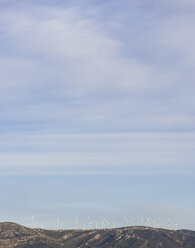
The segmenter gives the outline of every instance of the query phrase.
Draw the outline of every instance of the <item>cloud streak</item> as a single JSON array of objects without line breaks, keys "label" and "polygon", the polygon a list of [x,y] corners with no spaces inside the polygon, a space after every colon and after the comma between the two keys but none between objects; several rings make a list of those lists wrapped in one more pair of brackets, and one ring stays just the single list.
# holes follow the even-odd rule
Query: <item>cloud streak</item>
[{"label": "cloud streak", "polygon": [[9,173],[10,169],[15,173],[23,174],[43,174],[47,175],[52,174],[90,174],[88,173],[97,174],[101,173],[110,174],[116,173],[157,174],[163,173],[170,174],[175,173],[175,169],[179,173],[189,174],[193,171],[194,155],[193,149],[195,137],[195,133],[177,133],[173,134],[169,133],[122,133],[120,134],[71,134],[67,135],[59,134],[47,135],[49,134],[26,135],[21,138],[20,135],[1,135],[0,150],[1,148],[0,159],[0,167],[5,174]]}]

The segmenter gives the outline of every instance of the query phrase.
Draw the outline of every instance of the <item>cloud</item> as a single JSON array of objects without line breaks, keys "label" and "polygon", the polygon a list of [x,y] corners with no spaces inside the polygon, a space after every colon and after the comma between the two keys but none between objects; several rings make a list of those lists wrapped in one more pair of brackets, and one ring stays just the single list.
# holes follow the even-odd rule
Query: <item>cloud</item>
[{"label": "cloud", "polygon": [[[161,1],[162,11],[154,2],[150,2],[151,8],[146,8],[145,4],[138,4],[134,0],[130,3],[126,1],[120,3],[116,1],[112,6],[117,12],[111,12],[108,4],[87,4],[84,13],[80,4],[72,4],[68,6],[56,4],[48,5],[42,3],[41,5],[31,3],[25,4],[21,1],[20,7],[12,8],[8,3],[0,12],[1,51],[0,66],[1,77],[0,84],[0,101],[1,105],[0,116],[1,132],[11,132],[16,133],[20,130],[44,132],[48,134],[55,133],[86,133],[121,132],[128,133],[134,131],[138,132],[165,131],[173,132],[194,130],[193,88],[194,90],[192,69],[193,59],[193,29],[193,19],[187,17],[185,11],[182,16],[171,9],[169,13],[164,11],[169,6]],[[125,20],[122,16],[121,10],[124,10]],[[177,9],[181,8],[177,4]]]},{"label": "cloud", "polygon": [[136,133],[106,134],[101,134],[59,134],[47,135],[49,134],[26,135],[21,137],[17,134],[13,135],[7,134],[1,135],[0,150],[1,148],[0,158],[0,162],[2,173],[7,173],[11,170],[13,174],[23,173],[26,174],[32,173],[41,174],[79,174],[88,173],[117,174],[130,173],[143,174],[164,173],[168,174],[175,173],[176,167],[178,173],[186,173],[186,168],[190,174],[194,160],[193,150],[194,144],[194,133],[178,133],[172,134],[168,133],[164,134],[160,133]]},{"label": "cloud", "polygon": [[172,17],[168,19],[165,23],[165,27],[161,31],[161,46],[165,46],[171,50],[172,50],[172,54],[174,54],[178,57],[178,61],[175,62],[178,63],[186,69],[186,67],[190,67],[188,68],[191,69],[191,65],[195,62],[194,61],[195,50],[193,45],[195,40],[195,34],[193,31],[194,21],[189,17],[184,16],[180,17]]},{"label": "cloud", "polygon": [[[19,11],[9,10],[1,12],[2,32],[4,32],[5,42],[9,39],[10,47],[14,52],[16,57],[20,60],[26,57],[31,60],[32,68],[28,74],[31,78],[31,82],[28,82],[28,86],[34,88],[44,86],[48,86],[56,97],[76,96],[76,97],[88,94],[113,91],[131,92],[163,88],[169,86],[178,79],[179,75],[174,71],[166,70],[161,70],[153,65],[143,62],[141,59],[134,56],[126,58],[122,54],[122,50],[126,49],[124,43],[118,39],[113,38],[110,34],[104,30],[97,20],[82,16],[78,10],[74,8],[57,8],[59,7],[32,6],[29,11],[28,8]],[[155,41],[150,42],[155,44]],[[135,49],[132,46],[131,50]]]},{"label": "cloud", "polygon": [[[74,95],[78,96],[100,90],[109,90],[111,87],[116,90],[120,89],[124,90],[138,88],[149,87],[149,82],[153,83],[153,72],[152,67],[145,65],[133,58],[125,59],[120,57],[120,47],[123,45],[118,41],[108,36],[104,31],[100,30],[97,24],[94,20],[86,19],[82,19],[75,9],[64,9],[39,7],[34,9],[27,13],[10,11],[1,14],[3,25],[8,32],[8,38],[11,42],[12,49],[19,54],[19,61],[23,57],[28,57],[33,65],[31,73],[31,87],[43,84],[46,80],[53,90],[53,83],[61,96]],[[42,78],[44,82],[40,82]]]}]

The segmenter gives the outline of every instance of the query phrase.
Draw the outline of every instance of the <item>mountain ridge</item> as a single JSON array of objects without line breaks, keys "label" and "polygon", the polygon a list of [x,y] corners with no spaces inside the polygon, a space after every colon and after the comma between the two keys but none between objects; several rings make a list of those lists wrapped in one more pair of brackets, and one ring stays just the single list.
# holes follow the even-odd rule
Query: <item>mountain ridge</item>
[{"label": "mountain ridge", "polygon": [[94,247],[103,248],[170,248],[195,248],[195,231],[185,229],[176,231],[159,228],[155,228],[143,226],[133,226],[117,228],[100,229],[82,230],[50,230],[38,228],[30,228],[11,222],[0,223],[0,248],[90,248]]}]

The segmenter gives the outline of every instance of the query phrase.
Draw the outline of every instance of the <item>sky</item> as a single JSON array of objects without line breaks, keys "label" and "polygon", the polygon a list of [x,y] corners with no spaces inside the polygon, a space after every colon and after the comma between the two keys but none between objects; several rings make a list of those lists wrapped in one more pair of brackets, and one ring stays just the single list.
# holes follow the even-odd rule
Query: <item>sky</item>
[{"label": "sky", "polygon": [[[194,69],[195,61],[195,2],[191,0],[103,0],[0,0],[0,196],[0,221],[10,221],[28,225],[43,225],[48,228],[56,228],[56,219],[61,228],[74,228],[74,220],[78,218],[79,228],[87,227],[88,218],[100,228],[103,220],[108,220],[108,226],[123,226],[127,218],[132,225],[145,224],[145,218],[150,218],[152,227],[157,219],[161,227],[168,228],[169,220],[172,228],[178,223],[178,229],[195,229],[195,200],[194,196],[195,180],[195,99]],[[138,216],[143,219],[142,223],[138,223]]]}]

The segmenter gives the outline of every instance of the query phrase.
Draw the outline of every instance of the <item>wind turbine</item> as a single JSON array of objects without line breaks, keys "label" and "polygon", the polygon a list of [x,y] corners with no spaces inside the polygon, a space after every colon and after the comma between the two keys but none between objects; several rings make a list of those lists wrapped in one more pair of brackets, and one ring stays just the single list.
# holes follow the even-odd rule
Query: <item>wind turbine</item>
[{"label": "wind turbine", "polygon": [[137,220],[137,224],[140,225],[140,217],[138,215]]},{"label": "wind turbine", "polygon": [[160,225],[160,220],[161,219],[157,218],[157,226],[159,229]]},{"label": "wind turbine", "polygon": [[35,225],[34,220],[35,219],[33,215],[30,219],[31,219],[31,228],[34,228]]},{"label": "wind turbine", "polygon": [[104,219],[102,223],[102,229],[105,229],[106,227],[107,222],[108,224],[107,220]]},{"label": "wind turbine", "polygon": [[155,229],[157,226],[157,222],[155,218],[153,221],[153,222]]},{"label": "wind turbine", "polygon": [[178,225],[178,224],[174,224],[174,229],[176,232]]},{"label": "wind turbine", "polygon": [[129,217],[129,226],[131,226],[132,222],[132,217]]},{"label": "wind turbine", "polygon": [[98,229],[98,221],[96,221],[96,229]]},{"label": "wind turbine", "polygon": [[171,229],[171,221],[169,219],[168,224],[168,229]]},{"label": "wind turbine", "polygon": [[90,218],[88,218],[88,228],[91,229],[92,227],[92,222]]},{"label": "wind turbine", "polygon": [[146,218],[146,226],[149,226],[150,224],[150,218]]},{"label": "wind turbine", "polygon": [[105,220],[105,222],[107,226],[108,229],[109,227],[109,221]]},{"label": "wind turbine", "polygon": [[140,222],[142,226],[144,222],[144,220],[143,215],[142,217],[141,215]]},{"label": "wind turbine", "polygon": [[125,225],[125,230],[128,225],[128,219],[125,219],[124,223]]},{"label": "wind turbine", "polygon": [[112,223],[112,228],[115,228],[116,227],[116,223]]},{"label": "wind turbine", "polygon": [[60,220],[61,219],[57,218],[56,223],[56,230],[58,230],[60,225]]},{"label": "wind turbine", "polygon": [[102,221],[101,224],[101,228],[104,229],[104,221]]},{"label": "wind turbine", "polygon": [[75,223],[75,230],[78,230],[78,220],[76,216]]}]

